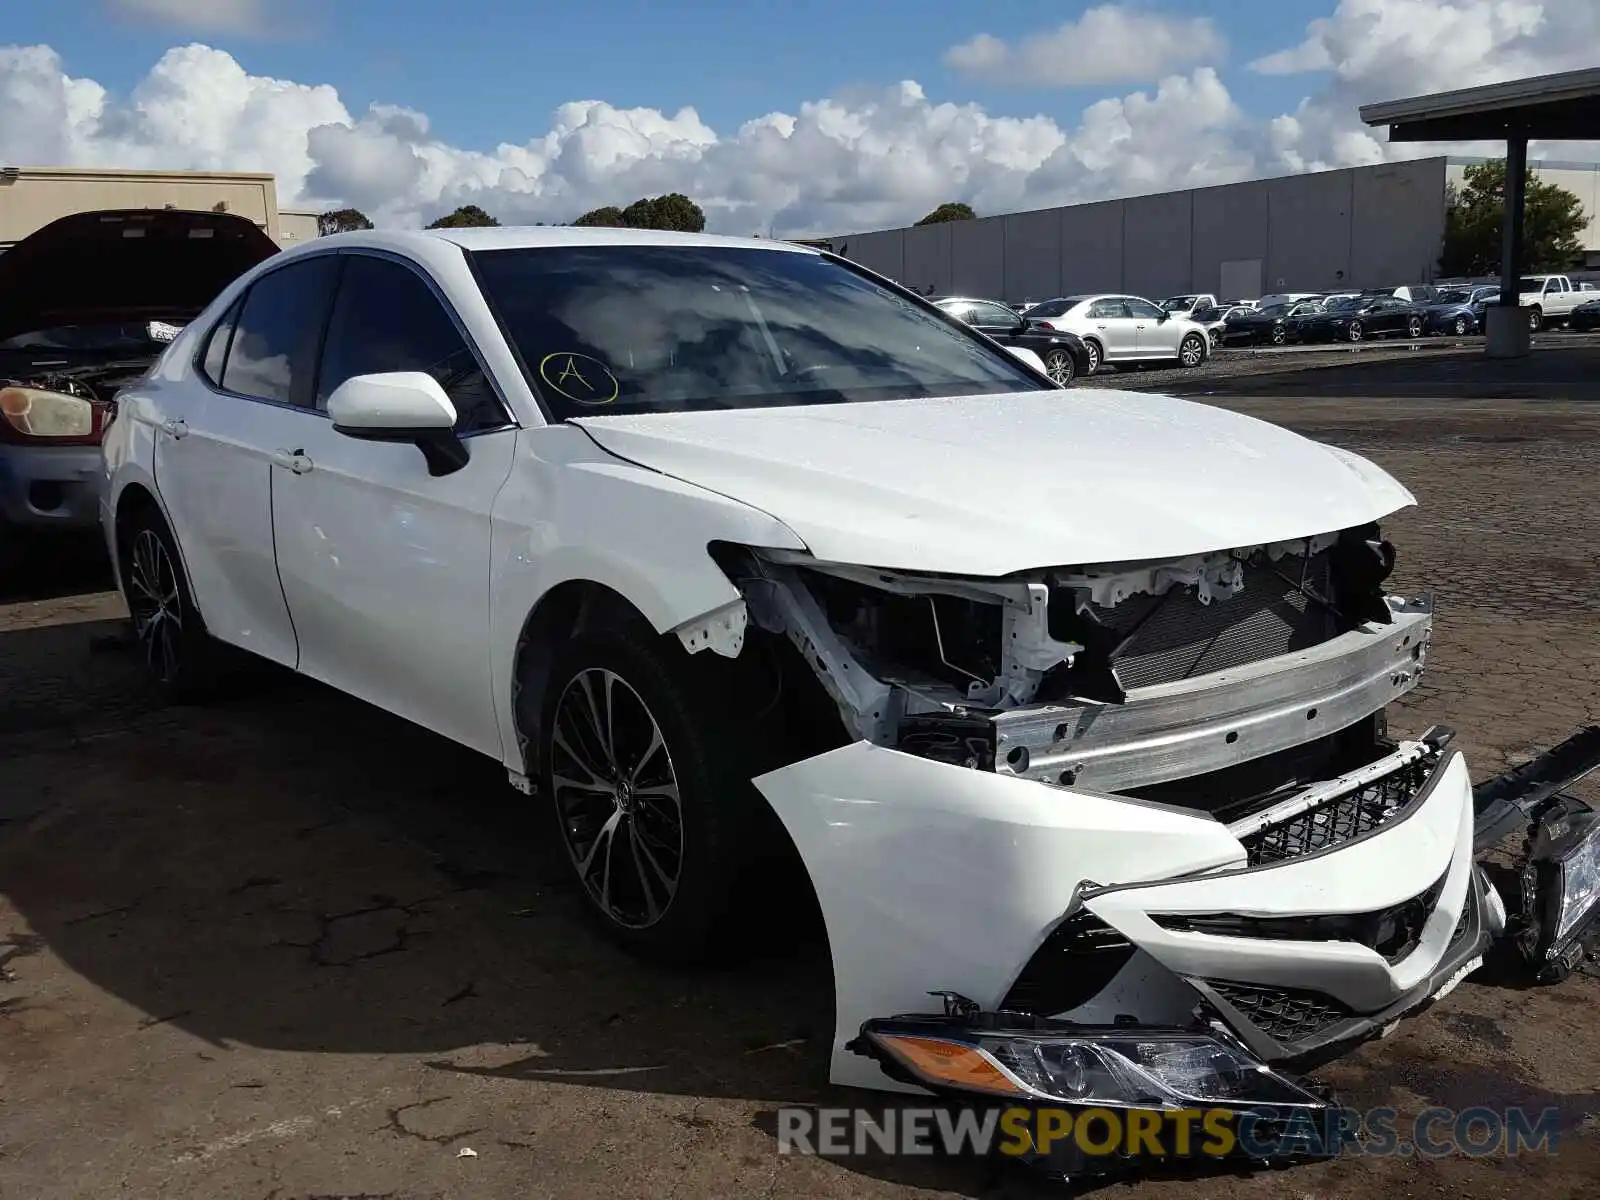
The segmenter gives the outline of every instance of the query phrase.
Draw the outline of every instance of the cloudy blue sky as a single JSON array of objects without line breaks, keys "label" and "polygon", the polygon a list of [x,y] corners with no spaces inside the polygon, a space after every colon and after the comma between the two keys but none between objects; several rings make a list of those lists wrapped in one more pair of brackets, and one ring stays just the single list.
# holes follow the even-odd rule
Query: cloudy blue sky
[{"label": "cloudy blue sky", "polygon": [[950,198],[989,212],[1371,161],[1418,148],[1390,148],[1358,124],[1356,104],[1591,63],[1600,38],[1600,0],[1159,0],[1094,4],[1021,0],[988,7],[955,0],[799,0],[767,5],[718,0],[514,6],[503,1],[63,0],[53,5],[8,6],[0,43],[0,160],[11,163],[197,167],[275,171],[284,204],[356,203],[384,223],[408,223],[471,200],[507,219],[567,220],[589,207],[665,190],[687,190],[705,206],[713,226],[732,232],[836,232],[901,223]]}]

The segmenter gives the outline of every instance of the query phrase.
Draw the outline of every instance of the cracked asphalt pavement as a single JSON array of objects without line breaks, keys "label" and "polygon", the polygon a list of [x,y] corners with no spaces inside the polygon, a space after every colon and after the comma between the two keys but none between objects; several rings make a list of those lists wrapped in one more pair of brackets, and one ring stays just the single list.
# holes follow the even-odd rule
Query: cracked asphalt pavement
[{"label": "cracked asphalt pavement", "polygon": [[[4,578],[0,615],[0,1197],[472,1198],[631,1196],[993,1197],[1059,1193],[985,1164],[878,1156],[837,1163],[776,1153],[777,1107],[878,1102],[825,1084],[832,984],[825,942],[805,921],[774,917],[766,954],[740,970],[686,975],[640,965],[592,933],[535,814],[493,763],[308,682],[280,678],[207,710],[153,706],[121,634],[121,609],[91,553]],[[1582,400],[1425,399],[1401,379],[1388,399],[1338,398],[1337,377],[1240,372],[1235,399],[1205,396],[1370,455],[1411,485],[1421,504],[1392,521],[1403,588],[1436,590],[1440,612],[1430,673],[1392,719],[1406,733],[1440,720],[1458,727],[1477,774],[1491,774],[1600,717],[1600,403]],[[1555,1157],[1349,1159],[1273,1172],[1144,1180],[1129,1186],[1137,1197],[1470,1197],[1590,1195],[1600,1171],[1600,981],[1583,973],[1552,989],[1474,977],[1430,1012],[1321,1073],[1354,1105],[1560,1107],[1564,1134]],[[1137,385],[1203,391],[1220,385],[1166,374]]]}]

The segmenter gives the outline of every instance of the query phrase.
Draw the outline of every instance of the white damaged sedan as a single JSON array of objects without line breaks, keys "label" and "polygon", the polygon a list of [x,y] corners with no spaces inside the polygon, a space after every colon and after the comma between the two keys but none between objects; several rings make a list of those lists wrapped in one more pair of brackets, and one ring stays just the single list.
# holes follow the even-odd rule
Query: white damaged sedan
[{"label": "white damaged sedan", "polygon": [[638,950],[690,959],[724,948],[763,913],[749,898],[775,858],[799,853],[827,922],[838,1002],[832,1078],[843,1083],[1106,1105],[1315,1104],[1317,1099],[1263,1064],[1295,1064],[1378,1032],[1472,971],[1508,914],[1475,857],[1475,794],[1449,730],[1393,741],[1383,711],[1416,685],[1429,651],[1431,603],[1385,589],[1395,556],[1377,524],[1414,498],[1373,463],[1249,417],[1152,394],[1056,389],[1039,369],[907,291],[828,253],[783,243],[605,229],[499,228],[336,235],[278,255],[237,280],[124,392],[105,442],[104,528],[150,672],[174,698],[200,696],[242,650],[304,673],[504,762],[513,783],[545,806],[596,918]]}]

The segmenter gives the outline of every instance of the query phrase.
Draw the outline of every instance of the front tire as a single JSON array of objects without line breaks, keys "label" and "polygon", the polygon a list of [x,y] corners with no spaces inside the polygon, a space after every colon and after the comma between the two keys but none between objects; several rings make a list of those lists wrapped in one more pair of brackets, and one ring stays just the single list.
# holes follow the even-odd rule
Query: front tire
[{"label": "front tire", "polygon": [[1346,336],[1349,342],[1354,343],[1359,343],[1363,338],[1363,329],[1359,321],[1352,321],[1348,327]]},{"label": "front tire", "polygon": [[118,572],[140,656],[148,677],[162,696],[173,703],[191,703],[210,698],[218,688],[223,647],[210,636],[194,603],[175,539],[159,513],[148,507],[130,515],[118,528]]},{"label": "front tire", "polygon": [[1543,322],[1543,316],[1542,309],[1538,307],[1531,307],[1528,313],[1528,324],[1530,332],[1538,332],[1542,328]]},{"label": "front tire", "polygon": [[1198,335],[1192,333],[1185,336],[1180,344],[1178,359],[1179,363],[1186,369],[1198,368],[1205,361],[1205,340]]},{"label": "front tire", "polygon": [[1085,346],[1088,356],[1087,375],[1094,375],[1103,363],[1103,353],[1098,342],[1092,339],[1085,339]]},{"label": "front tire", "polygon": [[645,957],[688,965],[738,953],[737,918],[770,838],[761,818],[766,804],[752,784],[755,733],[744,729],[732,705],[700,676],[701,665],[649,630],[629,626],[583,634],[562,643],[555,653],[544,698],[538,745],[540,786],[589,913],[609,937]]},{"label": "front tire", "polygon": [[1463,336],[1468,332],[1469,326],[1469,322],[1465,316],[1458,316],[1454,323],[1454,332],[1459,336]]},{"label": "front tire", "polygon": [[1071,385],[1076,375],[1076,365],[1070,352],[1064,349],[1058,348],[1049,351],[1044,358],[1046,372],[1057,386],[1065,388]]}]

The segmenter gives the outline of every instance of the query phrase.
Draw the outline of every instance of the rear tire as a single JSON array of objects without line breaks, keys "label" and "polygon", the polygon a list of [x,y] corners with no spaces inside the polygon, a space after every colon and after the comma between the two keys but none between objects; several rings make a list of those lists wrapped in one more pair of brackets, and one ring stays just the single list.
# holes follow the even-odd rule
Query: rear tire
[{"label": "rear tire", "polygon": [[1072,354],[1065,349],[1057,348],[1049,351],[1043,358],[1047,373],[1057,385],[1064,388],[1071,385],[1076,375],[1076,366]]},{"label": "rear tire", "polygon": [[762,739],[731,688],[712,687],[704,665],[646,627],[630,625],[580,633],[557,647],[542,705],[538,750],[540,788],[588,912],[610,938],[642,956],[683,966],[742,956],[751,946],[740,935],[756,880],[782,843],[773,837],[777,819],[750,780],[760,769]]},{"label": "rear tire", "polygon": [[226,648],[210,636],[195,605],[175,539],[162,516],[152,507],[143,507],[130,514],[118,526],[118,578],[130,615],[138,653],[149,678],[162,698],[175,703],[197,703],[216,696],[225,670]]},{"label": "rear tire", "polygon": [[1287,332],[1282,326],[1275,327],[1271,330],[1270,339],[1272,345],[1279,346],[1284,345],[1287,341]]},{"label": "rear tire", "polygon": [[1350,343],[1357,343],[1363,340],[1363,330],[1361,324],[1357,321],[1352,321],[1348,327],[1347,332],[1347,338]]},{"label": "rear tire", "polygon": [[1423,328],[1423,323],[1420,317],[1415,317],[1409,318],[1407,329],[1408,335],[1412,340],[1416,340],[1422,336]]}]

